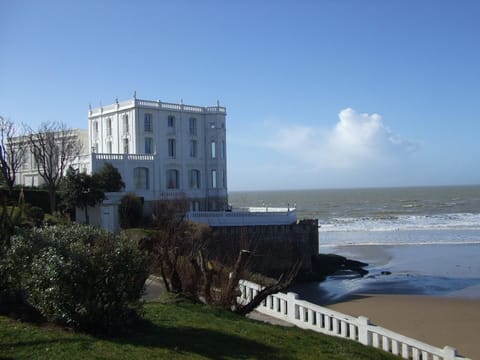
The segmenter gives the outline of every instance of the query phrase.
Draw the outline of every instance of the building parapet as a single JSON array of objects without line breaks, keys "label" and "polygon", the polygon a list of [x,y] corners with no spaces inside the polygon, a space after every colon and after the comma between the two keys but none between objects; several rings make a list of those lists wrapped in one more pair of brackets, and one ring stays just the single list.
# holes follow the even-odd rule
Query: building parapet
[{"label": "building parapet", "polygon": [[280,209],[270,208],[263,208],[265,211],[234,210],[232,211],[191,211],[187,213],[188,220],[201,223],[207,224],[210,226],[245,226],[268,225],[289,225],[297,222],[297,218],[296,213],[296,209],[290,209],[284,208]]},{"label": "building parapet", "polygon": [[89,117],[95,116],[132,108],[136,106],[146,108],[185,112],[205,114],[213,114],[217,113],[222,114],[226,114],[226,107],[218,106],[210,106],[204,107],[200,106],[188,105],[182,103],[178,104],[174,103],[163,102],[159,100],[155,101],[138,99],[133,98],[122,102],[117,102],[113,104],[96,108],[91,108],[89,111]]}]

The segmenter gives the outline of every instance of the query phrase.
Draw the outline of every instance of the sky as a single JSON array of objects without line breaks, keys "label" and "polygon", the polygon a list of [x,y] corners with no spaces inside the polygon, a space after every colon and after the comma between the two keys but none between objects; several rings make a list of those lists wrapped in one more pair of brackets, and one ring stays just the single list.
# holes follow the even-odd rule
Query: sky
[{"label": "sky", "polygon": [[34,128],[44,121],[61,121],[73,128],[88,128],[87,107],[131,98],[136,90],[137,98],[205,106],[214,105],[218,99],[227,109],[228,190],[267,190],[480,184],[480,0],[432,0],[172,1],[42,1],[0,0],[0,115],[19,124],[26,123]]}]

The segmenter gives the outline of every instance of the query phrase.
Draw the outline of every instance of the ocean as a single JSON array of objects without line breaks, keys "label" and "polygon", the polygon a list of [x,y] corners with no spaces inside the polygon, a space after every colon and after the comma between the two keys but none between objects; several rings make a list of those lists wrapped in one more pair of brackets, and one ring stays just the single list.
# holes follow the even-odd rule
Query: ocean
[{"label": "ocean", "polygon": [[[332,302],[361,293],[416,294],[442,296],[453,296],[457,294],[467,297],[480,298],[480,186],[444,186],[440,187],[424,187],[310,190],[231,192],[228,198],[233,207],[258,206],[284,207],[296,206],[298,218],[316,218],[319,222],[319,252],[324,253],[334,253],[369,263],[369,276],[361,278],[351,275],[331,277],[322,283],[296,289],[307,300],[319,302]],[[387,277],[380,274],[392,274]]]}]

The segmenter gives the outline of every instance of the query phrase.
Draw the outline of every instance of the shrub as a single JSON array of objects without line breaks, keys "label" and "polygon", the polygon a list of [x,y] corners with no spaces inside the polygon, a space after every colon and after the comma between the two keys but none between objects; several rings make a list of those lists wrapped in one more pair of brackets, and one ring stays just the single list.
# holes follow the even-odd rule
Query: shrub
[{"label": "shrub", "polygon": [[25,258],[22,282],[28,292],[28,300],[48,320],[86,330],[111,332],[124,329],[133,311],[141,308],[140,298],[142,294],[147,273],[147,264],[146,257],[135,244],[124,237],[116,237],[93,227],[73,224],[69,226],[55,226],[32,230],[25,235],[12,238],[12,247],[17,259],[22,253]]},{"label": "shrub", "polygon": [[71,222],[70,218],[68,214],[64,214],[64,215],[58,212],[53,213],[55,214],[46,213],[44,216],[44,220],[43,221],[44,225],[50,226],[57,225],[65,225]]},{"label": "shrub", "polygon": [[35,225],[35,226],[39,226],[42,224],[45,213],[43,209],[39,207],[35,206],[32,206],[28,211],[28,215]]},{"label": "shrub", "polygon": [[143,212],[143,206],[142,202],[140,198],[131,193],[129,193],[123,196],[120,204],[119,209],[120,224],[121,228],[125,229],[139,226],[141,224]]}]

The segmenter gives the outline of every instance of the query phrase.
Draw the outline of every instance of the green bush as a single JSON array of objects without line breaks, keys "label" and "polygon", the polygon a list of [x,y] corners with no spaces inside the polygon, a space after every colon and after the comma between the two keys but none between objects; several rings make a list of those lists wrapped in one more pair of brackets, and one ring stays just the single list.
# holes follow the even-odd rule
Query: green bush
[{"label": "green bush", "polygon": [[69,215],[65,214],[65,215],[58,213],[60,212],[55,212],[54,214],[46,213],[44,216],[43,224],[48,226],[61,225],[66,225],[70,223],[71,221],[69,217]]},{"label": "green bush", "polygon": [[120,226],[124,229],[130,228],[137,227],[141,224],[143,213],[143,206],[142,202],[140,198],[131,193],[129,193],[122,197],[119,209]]},{"label": "green bush", "polygon": [[30,219],[31,219],[35,226],[40,226],[43,222],[44,217],[45,213],[43,209],[39,207],[35,206],[33,206],[29,208],[27,214]]},{"label": "green bush", "polygon": [[93,227],[72,224],[68,226],[55,226],[32,230],[12,239],[12,259],[18,259],[23,255],[22,284],[28,292],[28,301],[48,320],[86,330],[110,332],[124,329],[134,310],[139,310],[141,306],[140,298],[142,294],[147,273],[147,264],[146,257],[134,243],[123,237],[116,237]]}]

